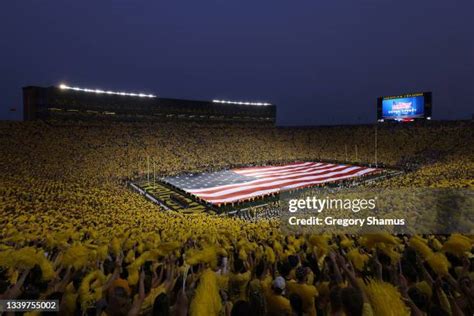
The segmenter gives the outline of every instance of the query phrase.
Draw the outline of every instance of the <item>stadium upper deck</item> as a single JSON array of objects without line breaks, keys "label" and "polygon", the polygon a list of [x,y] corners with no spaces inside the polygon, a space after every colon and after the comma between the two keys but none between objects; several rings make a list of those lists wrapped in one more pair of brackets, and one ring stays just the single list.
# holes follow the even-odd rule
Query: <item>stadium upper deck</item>
[{"label": "stadium upper deck", "polygon": [[58,87],[46,87],[28,86],[23,88],[24,114],[24,120],[45,119],[68,119],[72,118],[91,119],[137,120],[176,119],[231,121],[254,121],[275,122],[276,114],[276,106],[268,103],[258,102],[240,102],[216,100],[204,101],[163,98],[150,94],[117,92],[91,89],[83,89],[62,85]]}]

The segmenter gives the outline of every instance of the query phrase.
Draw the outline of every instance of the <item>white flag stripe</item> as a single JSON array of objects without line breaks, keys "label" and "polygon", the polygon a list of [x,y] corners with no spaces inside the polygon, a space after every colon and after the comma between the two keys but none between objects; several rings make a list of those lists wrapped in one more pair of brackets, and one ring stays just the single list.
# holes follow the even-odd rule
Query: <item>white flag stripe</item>
[{"label": "white flag stripe", "polygon": [[265,167],[251,168],[237,169],[233,169],[234,172],[241,174],[246,174],[256,172],[271,171],[275,171],[285,169],[301,167],[316,164],[315,162],[307,162],[303,163],[293,164],[288,165],[273,167]]},{"label": "white flag stripe", "polygon": [[376,169],[366,169],[358,172],[354,174],[343,176],[335,176],[335,177],[323,180],[316,180],[308,182],[304,182],[296,184],[286,187],[255,191],[251,193],[238,196],[234,196],[229,198],[223,199],[204,199],[208,202],[213,204],[228,203],[244,200],[263,195],[274,193],[278,193],[282,189],[288,189],[308,186],[333,181],[341,180],[349,178],[354,177],[360,176],[374,171]]},{"label": "white flag stripe", "polygon": [[339,165],[334,165],[331,167],[316,167],[311,170],[306,171],[301,173],[300,172],[296,173],[286,173],[280,176],[266,177],[259,178],[255,180],[233,184],[221,185],[222,186],[211,187],[203,189],[192,189],[184,188],[183,190],[195,193],[214,192],[223,189],[237,187],[244,185],[249,185],[259,183],[265,183],[269,182],[273,180],[283,179],[296,176],[303,175],[319,174],[324,172],[346,167],[350,167],[351,166]]},{"label": "white flag stripe", "polygon": [[[337,176],[338,177],[333,177],[330,179],[321,180],[315,181],[317,182],[312,181],[308,183],[302,185],[307,185],[317,183],[323,183],[331,181],[345,179],[353,177],[357,177],[363,175],[367,173],[371,173],[377,169],[368,168],[359,171],[353,174]],[[286,186],[285,186],[280,189],[292,189],[297,188],[301,186],[301,184],[294,184]]]},{"label": "white flag stripe", "polygon": [[261,174],[256,174],[252,175],[252,176],[263,179],[268,178],[270,178],[275,175],[286,175],[300,173],[308,171],[308,172],[314,170],[322,170],[327,169],[333,167],[340,166],[342,165],[326,164],[325,165],[311,166],[296,169],[289,171],[275,172],[259,175]]},{"label": "white flag stripe", "polygon": [[290,169],[284,169],[276,171],[262,172],[258,172],[245,174],[246,176],[263,177],[270,176],[278,174],[287,174],[296,172],[301,171],[308,170],[316,168],[323,168],[329,166],[335,166],[332,164],[313,164],[315,165],[311,165]]},{"label": "white flag stripe", "polygon": [[268,187],[279,186],[281,187],[292,182],[299,181],[305,181],[314,180],[325,179],[340,175],[344,175],[351,172],[351,171],[360,169],[360,167],[346,167],[343,169],[339,170],[322,175],[304,176],[300,177],[296,179],[288,179],[282,180],[272,181],[266,184],[243,185],[239,187],[230,189],[222,190],[218,192],[208,194],[202,193],[196,194],[200,197],[205,199],[217,197],[251,189]]},{"label": "white flag stripe", "polygon": [[296,163],[284,165],[274,166],[267,166],[249,167],[232,169],[236,172],[252,172],[260,170],[277,170],[283,168],[287,168],[293,166],[301,166],[314,164],[316,162],[300,162]]},{"label": "white flag stripe", "polygon": [[195,193],[213,192],[214,191],[229,188],[238,187],[244,185],[248,185],[258,183],[264,183],[268,182],[272,180],[283,179],[290,177],[296,177],[294,176],[304,175],[319,174],[324,172],[346,167],[343,165],[333,165],[333,167],[317,167],[313,168],[301,173],[300,172],[296,173],[286,173],[280,176],[276,176],[265,178],[259,178],[255,180],[240,183],[223,185],[219,186],[202,189],[197,189],[183,188],[183,190]]},{"label": "white flag stripe", "polygon": [[310,163],[312,164],[294,166],[290,166],[276,170],[256,170],[251,172],[247,172],[237,171],[233,170],[233,171],[242,175],[250,176],[261,175],[276,173],[294,171],[292,170],[297,170],[316,166],[321,164],[319,163]]},{"label": "white flag stripe", "polygon": [[247,182],[236,184],[226,185],[210,188],[199,190],[185,190],[190,192],[194,194],[205,195],[208,193],[218,193],[225,192],[225,190],[236,189],[246,189],[261,186],[267,184],[272,184],[279,180],[280,181],[289,180],[287,181],[292,181],[296,180],[300,178],[314,176],[327,176],[332,171],[341,172],[349,168],[356,168],[358,167],[350,166],[340,165],[334,167],[316,170],[312,172],[306,172],[281,176],[277,176],[270,178],[264,178]]}]

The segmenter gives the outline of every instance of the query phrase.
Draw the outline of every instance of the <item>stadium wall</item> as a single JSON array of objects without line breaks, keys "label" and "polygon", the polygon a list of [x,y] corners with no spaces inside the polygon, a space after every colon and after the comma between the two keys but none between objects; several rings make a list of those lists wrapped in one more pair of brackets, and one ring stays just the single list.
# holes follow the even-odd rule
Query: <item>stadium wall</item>
[{"label": "stadium wall", "polygon": [[109,95],[105,93],[89,93],[80,91],[66,90],[56,87],[46,87],[28,86],[23,88],[24,120],[49,119],[111,119],[115,120],[160,119],[175,119],[239,121],[262,121],[275,123],[276,115],[276,105],[257,106],[253,105],[231,104],[216,103],[212,101],[189,100],[153,97],[136,97],[125,95]]}]

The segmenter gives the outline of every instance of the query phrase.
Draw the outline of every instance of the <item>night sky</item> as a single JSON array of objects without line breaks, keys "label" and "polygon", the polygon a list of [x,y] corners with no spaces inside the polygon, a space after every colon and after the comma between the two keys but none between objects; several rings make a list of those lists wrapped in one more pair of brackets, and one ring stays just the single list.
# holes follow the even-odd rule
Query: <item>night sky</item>
[{"label": "night sky", "polygon": [[164,97],[198,99],[218,98],[247,101],[268,101],[278,105],[278,125],[297,125],[374,122],[376,117],[376,100],[377,96],[423,91],[433,91],[433,119],[469,119],[474,110],[474,0],[331,0],[324,1],[258,0],[176,0],[124,1],[96,0],[92,1],[12,0],[0,3],[0,119],[20,119],[22,110],[21,87],[27,85],[49,86],[65,83],[82,87],[153,93]]}]

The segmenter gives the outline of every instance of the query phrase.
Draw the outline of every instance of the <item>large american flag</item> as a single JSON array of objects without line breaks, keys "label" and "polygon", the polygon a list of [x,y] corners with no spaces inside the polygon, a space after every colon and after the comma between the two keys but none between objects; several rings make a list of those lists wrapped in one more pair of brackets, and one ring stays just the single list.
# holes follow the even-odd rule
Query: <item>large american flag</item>
[{"label": "large american flag", "polygon": [[207,202],[214,204],[219,204],[230,203],[248,200],[252,198],[277,193],[281,190],[295,189],[362,176],[376,172],[378,169],[371,168],[360,166],[314,162],[296,162],[288,164],[276,166],[249,167],[215,172],[192,174],[185,174],[173,177],[166,177],[164,181],[189,193]]}]

